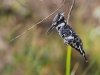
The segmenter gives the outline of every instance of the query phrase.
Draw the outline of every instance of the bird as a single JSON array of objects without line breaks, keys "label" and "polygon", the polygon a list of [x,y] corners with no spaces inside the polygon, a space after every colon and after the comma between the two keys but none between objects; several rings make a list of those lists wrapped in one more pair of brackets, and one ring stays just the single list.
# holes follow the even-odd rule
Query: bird
[{"label": "bird", "polygon": [[61,12],[57,13],[57,14],[54,18],[52,22],[52,25],[51,26],[47,31],[46,33],[48,36],[55,27],[57,31],[61,37],[64,41],[65,46],[66,45],[69,45],[73,48],[77,50],[84,58],[87,63],[88,61],[85,55],[85,51],[83,49],[83,43],[81,39],[78,35],[67,23],[67,22],[64,17],[64,12]]}]

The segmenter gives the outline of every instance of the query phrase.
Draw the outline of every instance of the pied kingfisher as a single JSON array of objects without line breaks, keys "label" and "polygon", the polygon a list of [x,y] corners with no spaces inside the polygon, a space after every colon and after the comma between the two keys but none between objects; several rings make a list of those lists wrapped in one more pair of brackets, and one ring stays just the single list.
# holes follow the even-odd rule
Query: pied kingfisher
[{"label": "pied kingfisher", "polygon": [[61,37],[63,38],[64,42],[65,45],[69,45],[74,48],[82,55],[83,55],[86,61],[87,62],[88,62],[86,57],[85,54],[84,50],[83,49],[83,44],[81,39],[80,38],[75,32],[67,23],[64,17],[64,13],[58,13],[54,18],[51,26],[46,33],[48,36],[50,32],[51,32],[55,27]]}]

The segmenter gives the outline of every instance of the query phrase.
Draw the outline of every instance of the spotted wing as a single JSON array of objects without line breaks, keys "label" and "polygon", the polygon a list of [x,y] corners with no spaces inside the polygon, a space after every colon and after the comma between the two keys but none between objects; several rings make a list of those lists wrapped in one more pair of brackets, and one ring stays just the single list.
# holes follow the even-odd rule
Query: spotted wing
[{"label": "spotted wing", "polygon": [[[83,49],[83,44],[82,41],[79,36],[76,33],[69,25],[67,25],[67,28],[64,29],[65,31],[62,32],[66,34],[62,36],[67,37],[68,39],[67,41],[68,41],[68,44],[70,45],[74,48],[82,55],[84,56],[85,60],[87,61],[87,59],[85,55],[85,53]],[[69,37],[69,38],[68,37]]]}]

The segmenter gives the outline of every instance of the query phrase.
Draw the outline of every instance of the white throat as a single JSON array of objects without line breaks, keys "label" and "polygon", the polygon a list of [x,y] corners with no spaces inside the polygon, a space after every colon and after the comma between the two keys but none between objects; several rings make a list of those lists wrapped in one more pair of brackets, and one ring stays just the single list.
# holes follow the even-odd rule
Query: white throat
[{"label": "white throat", "polygon": [[66,23],[61,23],[56,27],[57,31],[59,27],[63,27],[65,24]]}]

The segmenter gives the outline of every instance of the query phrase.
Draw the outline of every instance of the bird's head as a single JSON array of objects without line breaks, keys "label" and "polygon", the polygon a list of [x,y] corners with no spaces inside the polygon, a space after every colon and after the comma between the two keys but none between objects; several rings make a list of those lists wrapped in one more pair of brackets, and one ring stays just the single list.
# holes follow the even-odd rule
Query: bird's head
[{"label": "bird's head", "polygon": [[64,13],[58,13],[54,18],[52,22],[52,23],[51,27],[47,30],[46,34],[49,35],[51,31],[61,23],[64,22],[65,18],[64,20]]}]

